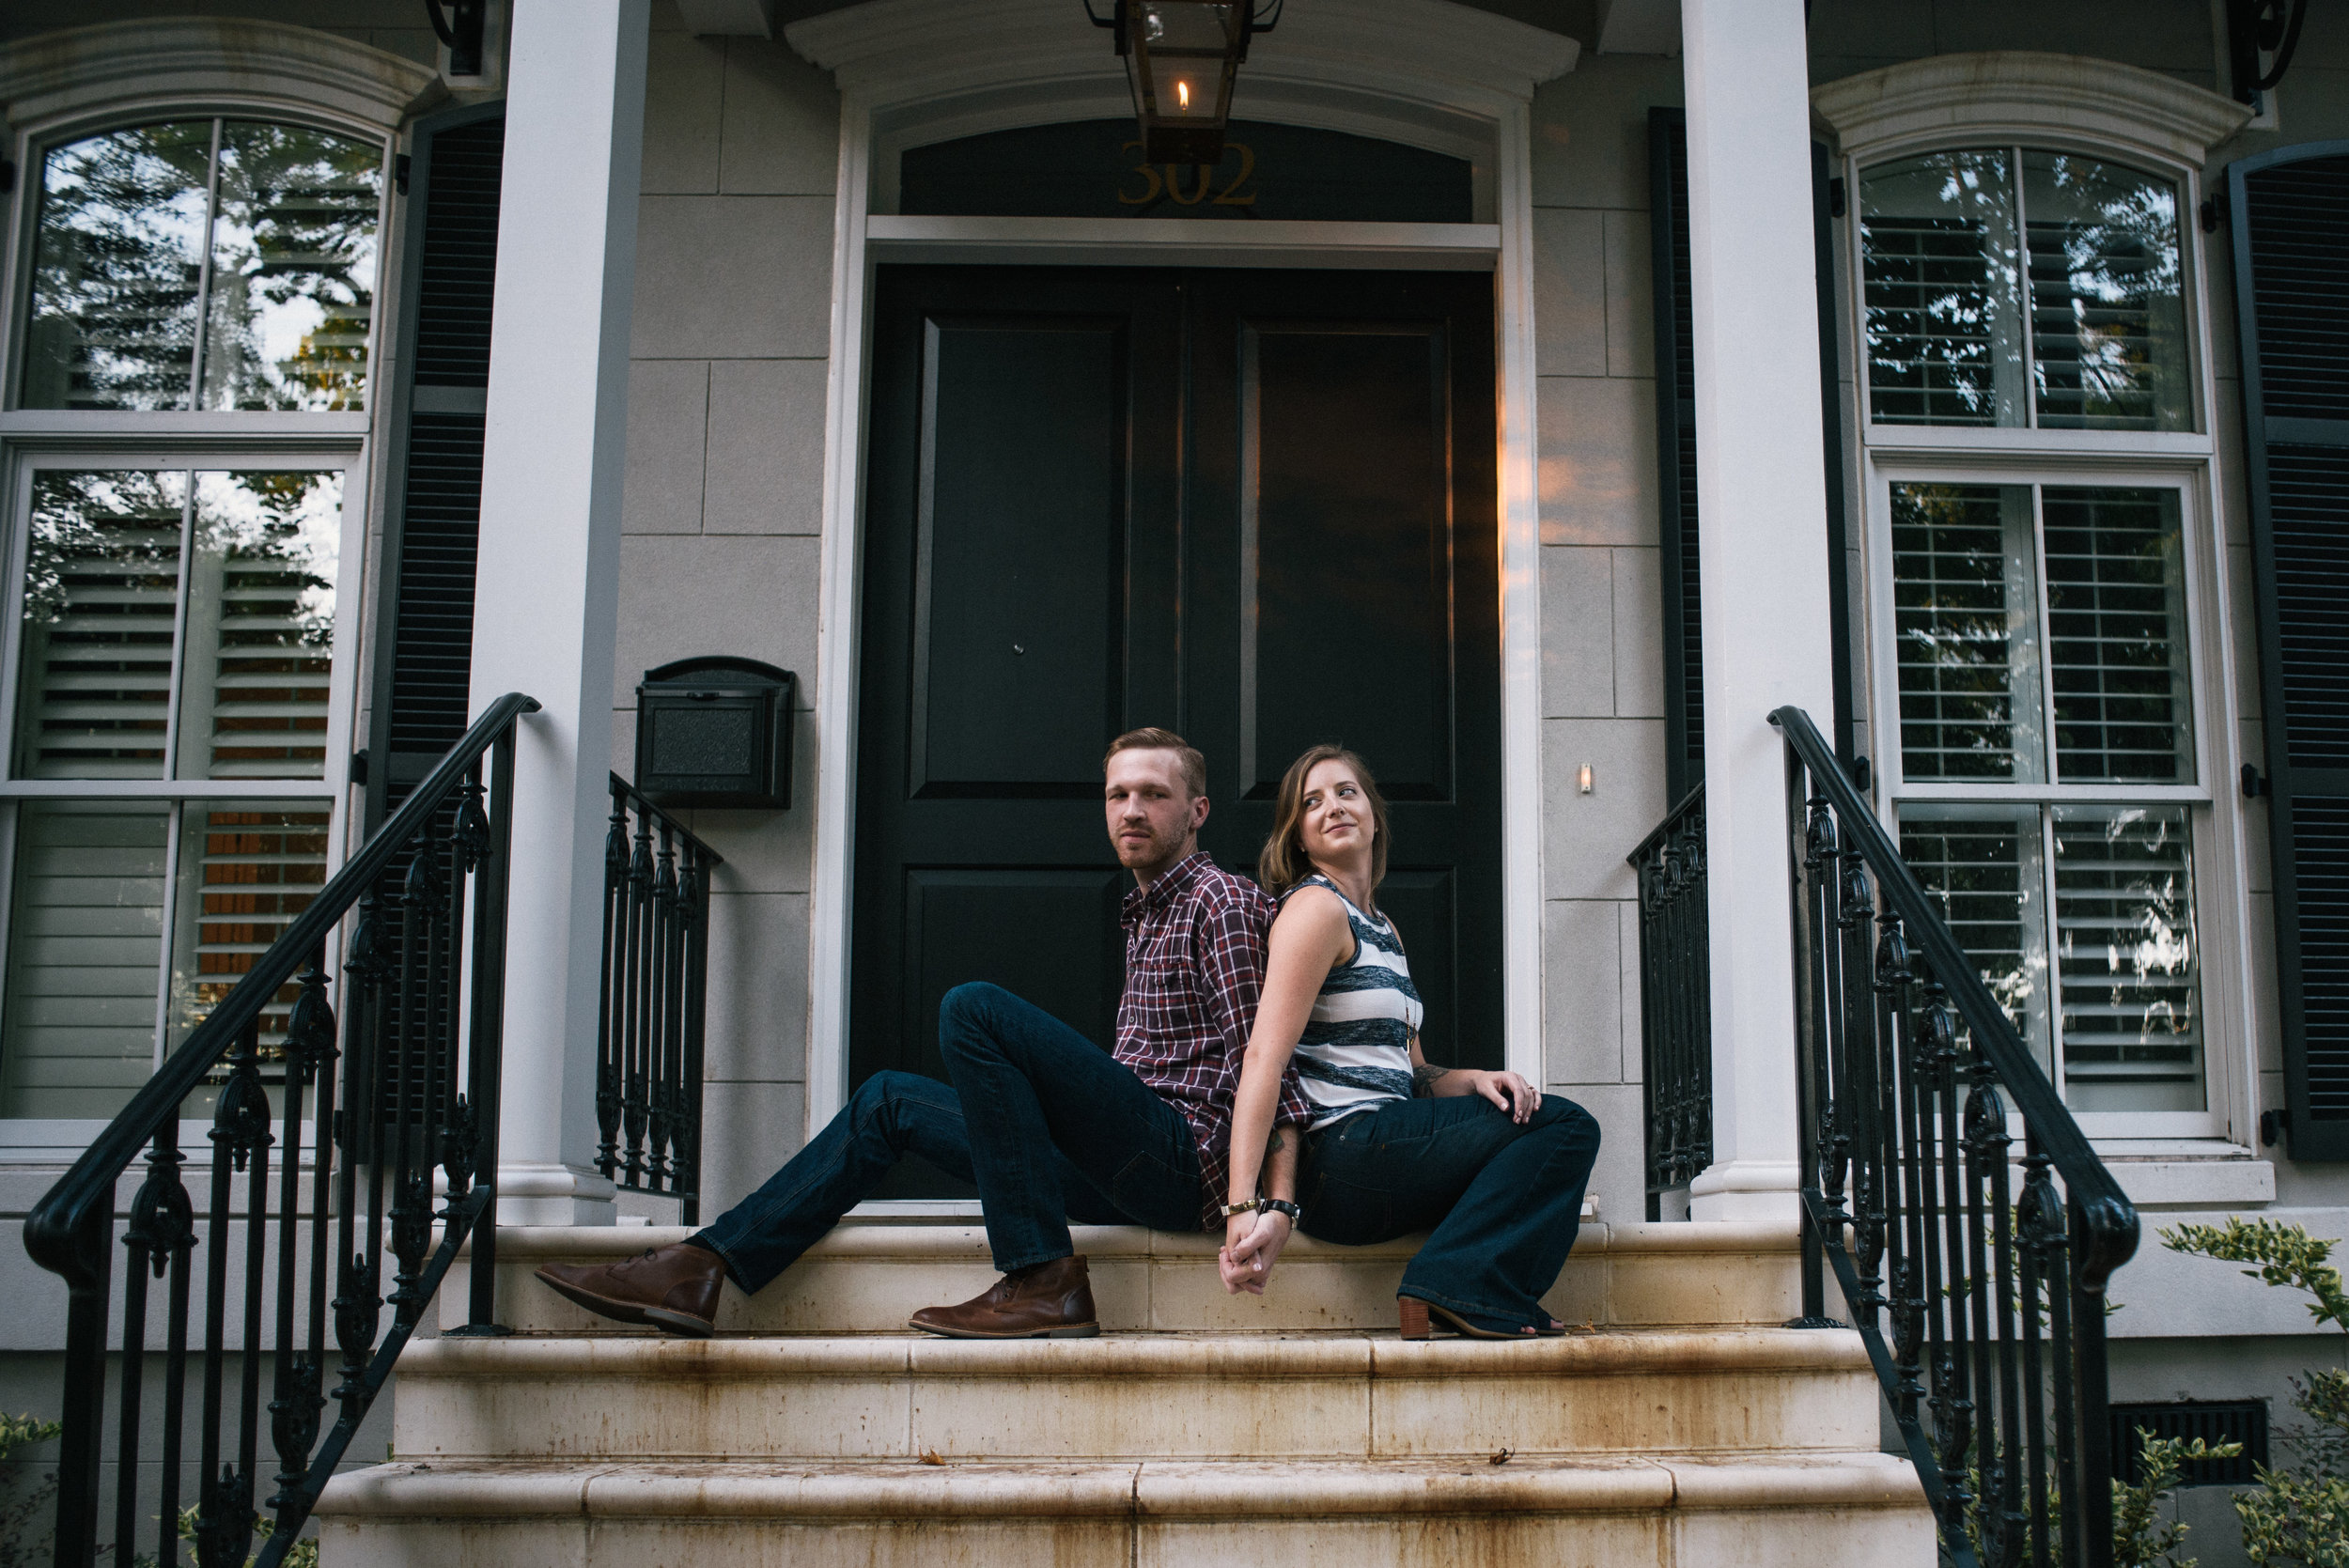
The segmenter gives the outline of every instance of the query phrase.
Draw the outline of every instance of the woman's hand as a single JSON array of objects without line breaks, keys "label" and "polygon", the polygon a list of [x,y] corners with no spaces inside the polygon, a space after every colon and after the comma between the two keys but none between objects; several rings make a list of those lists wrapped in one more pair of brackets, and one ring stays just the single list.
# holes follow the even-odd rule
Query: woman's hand
[{"label": "woman's hand", "polygon": [[1480,1094],[1509,1113],[1514,1122],[1522,1125],[1527,1123],[1541,1102],[1540,1091],[1515,1072],[1465,1069],[1464,1074],[1471,1079],[1470,1092]]},{"label": "woman's hand", "polygon": [[1275,1211],[1236,1215],[1227,1219],[1227,1241],[1219,1253],[1219,1267],[1227,1294],[1264,1294],[1277,1259],[1291,1233],[1291,1220],[1284,1215]]}]

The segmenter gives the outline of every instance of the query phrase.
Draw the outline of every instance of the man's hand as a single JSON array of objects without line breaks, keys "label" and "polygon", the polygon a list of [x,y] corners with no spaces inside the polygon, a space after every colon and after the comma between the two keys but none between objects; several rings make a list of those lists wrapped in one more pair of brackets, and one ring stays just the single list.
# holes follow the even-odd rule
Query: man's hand
[{"label": "man's hand", "polygon": [[1219,1254],[1219,1270],[1228,1294],[1264,1294],[1277,1259],[1291,1233],[1291,1222],[1285,1215],[1272,1212],[1234,1215],[1227,1221],[1227,1240]]}]

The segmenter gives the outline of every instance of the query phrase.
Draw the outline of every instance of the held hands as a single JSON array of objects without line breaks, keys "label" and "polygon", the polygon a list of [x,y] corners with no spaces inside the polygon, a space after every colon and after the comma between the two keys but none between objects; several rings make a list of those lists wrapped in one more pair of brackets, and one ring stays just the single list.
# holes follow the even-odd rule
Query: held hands
[{"label": "held hands", "polygon": [[1291,1220],[1278,1211],[1267,1213],[1243,1213],[1228,1218],[1226,1243],[1219,1251],[1219,1269],[1227,1294],[1263,1294],[1278,1257],[1291,1233]]},{"label": "held hands", "polygon": [[1465,1070],[1471,1080],[1472,1092],[1481,1095],[1509,1113],[1513,1122],[1522,1125],[1528,1122],[1540,1104],[1541,1092],[1517,1073],[1506,1071],[1470,1070]]}]

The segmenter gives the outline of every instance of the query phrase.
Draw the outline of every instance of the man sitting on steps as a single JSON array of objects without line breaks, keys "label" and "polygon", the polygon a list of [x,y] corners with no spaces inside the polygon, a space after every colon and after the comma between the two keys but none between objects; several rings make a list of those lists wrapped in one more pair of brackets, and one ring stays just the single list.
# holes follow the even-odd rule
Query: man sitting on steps
[{"label": "man sitting on steps", "polygon": [[[941,1009],[939,1039],[954,1085],[898,1071],[876,1073],[839,1115],[759,1189],[690,1239],[612,1265],[542,1266],[537,1276],[563,1296],[607,1318],[709,1336],[724,1278],[754,1294],[786,1270],[910,1153],[978,1187],[994,1263],[1004,1278],[973,1300],[915,1312],[910,1327],[954,1338],[1093,1337],[1099,1329],[1083,1256],[1073,1255],[1069,1220],[1188,1231],[1222,1227],[1233,1095],[1262,987],[1272,904],[1254,884],[1220,870],[1196,844],[1208,813],[1203,756],[1172,732],[1151,727],[1118,737],[1104,760],[1107,829],[1119,860],[1138,883],[1125,897],[1126,978],[1112,1054],[1038,1008],[992,985],[966,984],[947,993]],[[1267,1197],[1293,1201],[1298,1136],[1312,1112],[1290,1065],[1281,1089],[1276,1126],[1264,1168]],[[1221,1262],[1227,1289],[1255,1289],[1286,1241],[1295,1208],[1260,1212],[1251,1262]]]}]

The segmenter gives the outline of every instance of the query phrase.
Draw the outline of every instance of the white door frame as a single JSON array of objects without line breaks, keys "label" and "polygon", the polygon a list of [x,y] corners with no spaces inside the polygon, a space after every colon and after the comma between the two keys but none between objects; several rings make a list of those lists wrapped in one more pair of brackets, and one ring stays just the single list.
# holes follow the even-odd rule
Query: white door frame
[{"label": "white door frame", "polygon": [[1107,35],[1087,26],[1075,0],[872,0],[787,28],[790,46],[834,75],[842,90],[828,388],[814,753],[817,774],[806,1100],[809,1137],[847,1103],[865,411],[872,268],[879,260],[1492,269],[1496,278],[1503,813],[1503,997],[1505,1064],[1542,1082],[1542,839],[1539,558],[1530,122],[1532,88],[1572,68],[1575,40],[1439,0],[1290,0],[1278,30],[1256,40],[1241,76],[1241,116],[1376,136],[1471,159],[1480,223],[1464,225],[1143,220],[903,218],[874,208],[894,206],[895,157],[904,147],[1009,127],[1128,115],[1131,101]]}]

